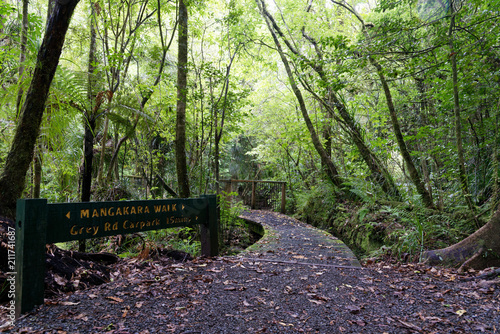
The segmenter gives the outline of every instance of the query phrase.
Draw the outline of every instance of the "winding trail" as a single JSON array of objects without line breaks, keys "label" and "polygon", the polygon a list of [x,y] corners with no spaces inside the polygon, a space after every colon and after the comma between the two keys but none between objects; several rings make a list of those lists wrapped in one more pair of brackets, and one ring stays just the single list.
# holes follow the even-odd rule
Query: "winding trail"
[{"label": "winding trail", "polygon": [[452,272],[416,264],[402,264],[374,263],[367,267],[362,267],[351,251],[338,239],[289,217],[272,212],[250,211],[241,215],[245,220],[264,227],[265,236],[240,255],[211,258],[199,258],[186,262],[175,262],[171,258],[127,259],[114,268],[113,281],[109,283],[46,300],[45,304],[17,321],[14,328],[0,329],[13,333],[113,333],[117,334],[188,333],[225,333],[229,334],[250,333],[391,333],[498,333],[500,329],[500,292],[496,285],[480,286],[474,282],[463,282]]},{"label": "winding trail", "polygon": [[250,210],[252,211],[246,211],[239,217],[251,224],[259,224],[264,228],[265,234],[257,243],[250,247],[239,256],[243,259],[249,258],[249,260],[266,261],[288,264],[307,265],[314,265],[324,267],[362,268],[358,260],[353,253],[342,241],[323,231],[283,214],[267,211]]}]

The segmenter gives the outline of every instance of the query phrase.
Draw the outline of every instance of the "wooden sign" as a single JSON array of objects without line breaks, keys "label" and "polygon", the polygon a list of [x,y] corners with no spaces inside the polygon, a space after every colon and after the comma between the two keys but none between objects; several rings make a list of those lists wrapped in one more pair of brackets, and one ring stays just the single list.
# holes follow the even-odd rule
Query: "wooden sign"
[{"label": "wooden sign", "polygon": [[47,243],[61,242],[163,229],[172,227],[201,225],[201,249],[203,256],[218,256],[218,230],[216,212],[217,201],[215,194],[198,198],[139,201],[89,202],[81,203],[63,203],[47,204],[47,199],[22,199],[17,201],[15,262],[16,285],[16,316],[29,311],[35,306],[43,303],[45,267],[45,247]]}]

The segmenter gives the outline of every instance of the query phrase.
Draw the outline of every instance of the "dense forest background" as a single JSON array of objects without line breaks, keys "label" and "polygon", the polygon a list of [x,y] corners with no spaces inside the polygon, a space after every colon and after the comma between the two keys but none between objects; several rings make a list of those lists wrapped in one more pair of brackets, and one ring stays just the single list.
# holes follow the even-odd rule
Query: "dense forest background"
[{"label": "dense forest background", "polygon": [[[362,252],[390,253],[404,259],[449,260],[461,263],[470,256],[492,261],[498,260],[499,221],[494,214],[500,201],[499,176],[500,47],[499,1],[456,1],[410,0],[354,1],[178,0],[20,1],[0,0],[0,161],[2,165],[1,215],[13,217],[12,197],[42,197],[54,202],[185,197],[209,193],[223,194],[222,179],[261,179],[287,182],[287,212],[336,233]],[[45,44],[49,39],[65,41],[53,80],[39,81],[49,85],[46,98],[32,92],[38,68],[44,69],[51,55]],[[41,109],[41,121],[31,153],[15,149],[15,142],[28,136],[18,130],[31,105]],[[66,35],[50,31],[54,21],[70,5],[76,6]],[[21,154],[28,158],[27,170],[8,164]],[[9,168],[22,173],[22,181],[14,181]],[[447,252],[424,251],[452,246]],[[466,243],[456,244],[471,234]]]}]

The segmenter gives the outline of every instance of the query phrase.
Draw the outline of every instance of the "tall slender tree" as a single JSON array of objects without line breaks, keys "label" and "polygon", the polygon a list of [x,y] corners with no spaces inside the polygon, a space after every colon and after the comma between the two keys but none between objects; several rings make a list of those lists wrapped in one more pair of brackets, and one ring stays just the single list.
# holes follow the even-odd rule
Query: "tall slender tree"
[{"label": "tall slender tree", "polygon": [[73,12],[80,0],[59,0],[54,4],[54,8],[47,24],[45,34],[37,56],[37,59],[30,86],[26,94],[15,133],[0,179],[0,215],[15,218],[16,200],[20,198],[25,185],[26,174],[33,157],[34,150],[39,133],[49,89],[57,67]]},{"label": "tall slender tree", "polygon": [[[96,61],[96,33],[95,24],[96,14],[94,5],[91,3],[90,10],[90,40],[88,62],[88,67],[87,80],[88,84],[87,93],[87,99],[90,107],[83,112],[84,140],[83,150],[84,154],[83,161],[83,167],[81,170],[81,202],[89,202],[91,198],[92,178],[92,171],[94,151],[94,141],[97,117],[96,112],[98,110],[93,110],[94,106],[95,77]],[[79,240],[79,252],[85,252],[86,248],[86,240]]]},{"label": "tall slender tree", "polygon": [[177,76],[177,89],[176,132],[176,139],[175,144],[176,150],[176,164],[179,193],[180,197],[186,198],[190,196],[190,190],[187,166],[186,147],[186,116],[187,94],[188,53],[188,12],[186,4],[184,0],[179,0],[178,53]]},{"label": "tall slender tree", "polygon": [[345,182],[341,176],[340,176],[337,168],[323,146],[315,128],[309,116],[305,102],[301,92],[297,84],[287,58],[286,57],[283,49],[268,15],[266,14],[265,3],[260,0],[256,0],[258,6],[266,22],[266,24],[275,44],[277,50],[284,66],[293,92],[297,99],[303,117],[312,139],[315,148],[320,157],[322,164],[326,167],[325,171],[328,177],[336,187],[343,188]]},{"label": "tall slender tree", "polygon": [[[332,80],[325,70],[323,64],[325,63],[323,53],[319,44],[314,38],[308,35],[304,26],[301,29],[302,35],[306,41],[310,43],[318,58],[314,60],[310,59],[294,46],[292,41],[288,41],[272,15],[266,8],[264,2],[262,2],[262,14],[269,20],[269,23],[276,32],[283,40],[289,51],[293,54],[303,63],[317,73],[322,83],[328,85],[326,96],[321,96],[315,92],[302,76],[297,77],[305,88],[318,100],[319,100],[332,117],[338,121],[346,131],[353,141],[370,171],[369,177],[377,184],[390,196],[400,200],[401,196],[390,174],[385,167],[372,151],[366,143],[364,139],[359,125],[348,111],[346,105],[342,102],[332,84],[329,84]],[[312,3],[309,3],[306,9],[306,12],[310,11]],[[334,111],[337,110],[339,117]]]},{"label": "tall slender tree", "polygon": [[455,133],[456,147],[458,159],[458,170],[459,178],[463,195],[470,210],[474,213],[475,211],[474,205],[470,195],[465,164],[462,134],[462,121],[460,104],[458,75],[457,62],[457,53],[455,47],[454,35],[456,26],[457,12],[458,7],[461,1],[451,0],[450,3],[450,24],[448,33],[450,53],[450,57],[452,76],[453,98],[453,106],[455,122]]}]

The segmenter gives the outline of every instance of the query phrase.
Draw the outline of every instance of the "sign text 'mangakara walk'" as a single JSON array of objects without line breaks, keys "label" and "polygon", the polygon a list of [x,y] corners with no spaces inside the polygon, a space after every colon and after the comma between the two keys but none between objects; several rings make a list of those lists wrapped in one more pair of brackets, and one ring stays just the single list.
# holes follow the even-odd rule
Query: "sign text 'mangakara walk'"
[{"label": "sign text 'mangakara walk'", "polygon": [[16,283],[16,316],[31,310],[36,305],[43,304],[43,299],[45,268],[45,244],[61,242],[163,229],[172,227],[201,225],[201,246],[202,254],[206,256],[216,256],[218,252],[218,230],[216,212],[217,203],[215,194],[198,198],[138,201],[90,202],[78,203],[63,203],[47,204],[47,199],[20,199],[17,204],[16,233],[16,261],[15,265]]}]

